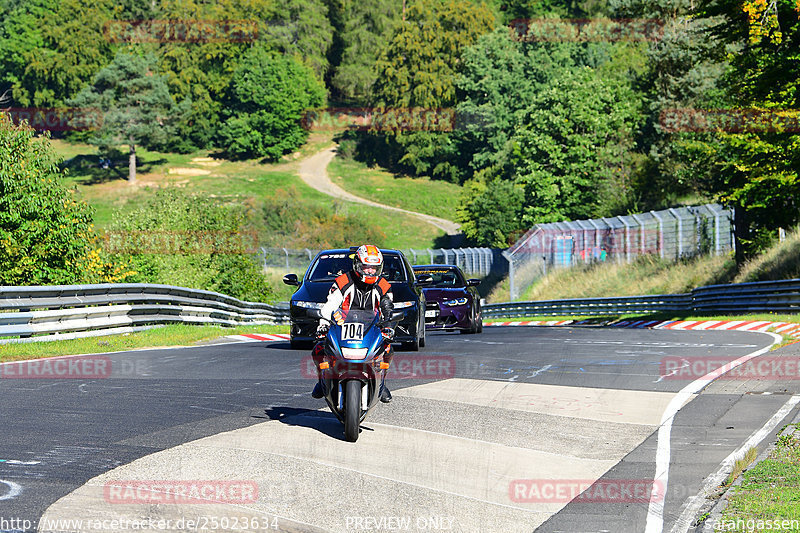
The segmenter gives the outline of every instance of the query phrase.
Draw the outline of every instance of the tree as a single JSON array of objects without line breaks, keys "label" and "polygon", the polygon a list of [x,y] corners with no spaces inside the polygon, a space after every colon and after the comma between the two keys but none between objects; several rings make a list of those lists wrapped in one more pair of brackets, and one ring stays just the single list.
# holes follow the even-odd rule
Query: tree
[{"label": "tree", "polygon": [[97,130],[91,140],[106,151],[124,143],[129,146],[129,181],[134,182],[136,178],[136,146],[157,147],[164,146],[174,134],[174,125],[188,106],[188,101],[177,107],[169,93],[165,76],[159,75],[156,69],[157,61],[154,55],[148,54],[141,56],[120,52],[111,63],[95,75],[92,85],[81,91],[71,102],[74,106],[100,109],[103,113],[102,124],[91,117],[86,118]]},{"label": "tree", "polygon": [[473,180],[467,183],[462,194],[462,199],[457,212],[459,221],[462,222],[462,230],[467,238],[483,246],[505,248],[509,246],[508,237],[516,231],[522,228],[521,213],[524,200],[524,189],[510,180],[494,179],[487,183],[481,180]]},{"label": "tree", "polygon": [[61,183],[62,175],[58,168],[58,161],[46,138],[35,139],[33,130],[25,125],[14,126],[6,114],[0,112],[0,285],[35,285],[110,282],[124,281],[129,274],[122,269],[104,261],[92,225],[92,209]]},{"label": "tree", "polygon": [[748,256],[759,251],[776,236],[778,227],[788,227],[800,223],[800,212],[796,199],[800,193],[800,145],[797,141],[800,101],[800,9],[794,0],[780,0],[770,3],[748,0],[742,5],[731,0],[707,0],[701,3],[700,14],[716,22],[709,32],[727,46],[738,48],[738,53],[731,56],[731,65],[724,78],[724,87],[728,101],[726,106],[737,119],[727,123],[712,124],[713,134],[710,140],[697,144],[697,152],[719,154],[713,160],[709,179],[705,182],[706,190],[737,209],[737,259],[740,263]]},{"label": "tree", "polygon": [[114,46],[103,34],[104,25],[114,17],[113,2],[106,0],[88,3],[77,0],[61,0],[55,1],[33,0],[29,2],[4,3],[0,8],[0,78],[11,86],[15,104],[19,106],[58,107],[84,87],[96,72],[110,61],[114,53]]},{"label": "tree", "polygon": [[331,89],[337,97],[351,100],[366,101],[377,76],[377,60],[383,49],[388,43],[401,19],[402,9],[398,4],[379,0],[364,0],[357,2],[346,1],[336,4],[337,13],[341,26],[336,37],[336,57],[330,83]]},{"label": "tree", "polygon": [[194,42],[168,41],[158,45],[159,70],[167,76],[171,93],[176,101],[192,100],[191,110],[178,125],[179,133],[175,138],[174,149],[182,151],[211,147],[218,138],[219,125],[226,120],[225,100],[229,92],[232,78],[248,50],[256,45],[278,53],[290,55],[297,61],[311,67],[321,81],[328,68],[327,55],[332,39],[333,29],[327,18],[327,8],[323,0],[292,0],[285,2],[275,2],[271,0],[223,0],[216,2],[202,2],[178,0],[166,0],[159,3],[156,16],[163,19],[186,21],[241,21],[243,34]]},{"label": "tree", "polygon": [[640,119],[640,102],[630,87],[603,80],[591,69],[584,67],[576,71],[568,72],[547,89],[537,94],[526,114],[523,125],[512,140],[515,180],[525,186],[524,223],[529,226],[536,223],[611,215],[629,193],[628,177],[631,171],[630,153],[634,147],[633,137]]},{"label": "tree", "polygon": [[[453,0],[415,0],[408,4],[403,21],[398,25],[390,42],[378,60],[377,68],[378,76],[373,87],[372,104],[379,108],[422,108],[432,112],[447,113],[456,103],[456,78],[461,65],[461,54],[466,47],[474,43],[479,36],[492,30],[494,26],[494,18],[487,5]],[[382,154],[381,163],[413,175],[424,175],[456,181],[460,181],[457,147],[449,132],[427,131],[425,127],[414,126],[387,133],[377,132],[362,141],[362,150]]]},{"label": "tree", "polygon": [[229,105],[232,115],[220,129],[219,144],[230,155],[236,157],[249,157],[256,156],[276,160],[286,153],[295,149],[304,142],[308,134],[300,123],[305,111],[322,106],[325,101],[325,89],[310,70],[290,57],[277,55],[261,47],[254,47],[246,55],[233,77]]}]

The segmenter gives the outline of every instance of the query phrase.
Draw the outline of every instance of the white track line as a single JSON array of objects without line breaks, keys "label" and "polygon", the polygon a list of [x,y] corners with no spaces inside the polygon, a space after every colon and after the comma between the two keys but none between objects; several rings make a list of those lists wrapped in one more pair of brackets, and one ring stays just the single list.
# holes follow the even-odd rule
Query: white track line
[{"label": "white track line", "polygon": [[737,458],[743,456],[750,448],[755,446],[763,440],[788,414],[800,401],[800,395],[794,395],[781,407],[763,427],[757,430],[746,440],[744,444],[724,459],[717,471],[707,477],[699,493],[689,499],[687,505],[672,529],[670,533],[686,533],[691,526],[695,516],[706,499],[706,495],[713,489],[721,484],[732,468]]},{"label": "white track line", "polygon": [[648,508],[645,533],[663,533],[664,508],[668,491],[669,470],[671,449],[670,448],[671,428],[675,416],[691,395],[697,393],[717,378],[734,368],[770,350],[773,345],[782,342],[782,336],[772,333],[764,333],[773,337],[773,342],[768,346],[757,351],[734,360],[692,382],[679,391],[667,407],[662,416],[657,438],[656,466],[654,480],[654,489],[652,493]]}]

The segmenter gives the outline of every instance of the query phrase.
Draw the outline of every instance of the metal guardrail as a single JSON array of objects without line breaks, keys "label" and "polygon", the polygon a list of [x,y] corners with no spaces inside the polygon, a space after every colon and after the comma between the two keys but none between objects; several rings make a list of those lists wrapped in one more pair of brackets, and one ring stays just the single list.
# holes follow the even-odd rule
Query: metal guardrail
[{"label": "metal guardrail", "polygon": [[170,323],[216,324],[228,326],[278,324],[289,323],[289,307],[244,301],[215,292],[166,285],[146,284],[100,284],[87,285],[0,287],[0,343],[45,341],[133,331]]},{"label": "metal guardrail", "polygon": [[695,289],[689,293],[641,296],[602,298],[583,298],[575,299],[487,304],[482,307],[484,318],[535,316],[563,316],[671,312],[716,312],[720,313],[745,312],[780,312],[793,313],[800,312],[800,279],[706,286]]}]

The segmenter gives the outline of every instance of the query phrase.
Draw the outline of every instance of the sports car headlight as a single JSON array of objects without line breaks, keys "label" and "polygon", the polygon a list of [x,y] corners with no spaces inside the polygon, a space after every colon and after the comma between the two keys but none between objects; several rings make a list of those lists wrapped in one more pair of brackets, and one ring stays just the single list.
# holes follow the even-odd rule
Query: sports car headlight
[{"label": "sports car headlight", "polygon": [[403,302],[395,302],[393,306],[395,310],[396,309],[399,309],[408,308],[413,306],[415,302],[411,301],[407,301]]},{"label": "sports car headlight", "polygon": [[341,350],[343,357],[347,359],[362,359],[366,357],[367,353],[367,348],[350,348],[342,347]]},{"label": "sports car headlight", "polygon": [[459,299],[455,299],[444,301],[444,305],[448,306],[452,306],[465,305],[467,302],[467,298],[457,298]]},{"label": "sports car headlight", "polygon": [[295,301],[291,303],[298,307],[313,309],[320,309],[323,307],[324,303],[317,302],[299,301]]}]

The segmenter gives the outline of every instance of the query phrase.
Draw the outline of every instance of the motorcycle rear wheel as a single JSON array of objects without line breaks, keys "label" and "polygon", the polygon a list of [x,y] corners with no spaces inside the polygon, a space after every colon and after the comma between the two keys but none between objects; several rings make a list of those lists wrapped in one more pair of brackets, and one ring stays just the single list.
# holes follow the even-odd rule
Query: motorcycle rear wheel
[{"label": "motorcycle rear wheel", "polygon": [[345,428],[345,437],[347,441],[352,442],[358,441],[361,409],[361,382],[357,380],[351,380],[346,383],[345,392],[345,418],[344,422]]}]

